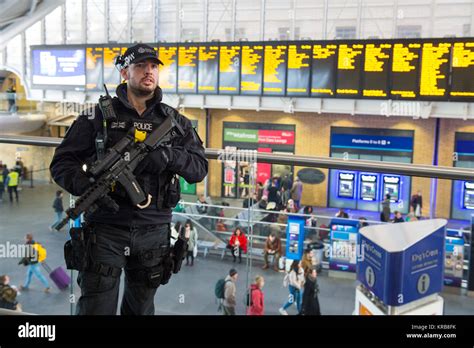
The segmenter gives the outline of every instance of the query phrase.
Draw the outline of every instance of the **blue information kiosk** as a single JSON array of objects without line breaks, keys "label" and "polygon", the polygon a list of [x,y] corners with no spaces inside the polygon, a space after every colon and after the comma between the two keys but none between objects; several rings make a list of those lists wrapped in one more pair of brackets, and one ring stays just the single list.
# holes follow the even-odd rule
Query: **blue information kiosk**
[{"label": "blue information kiosk", "polygon": [[360,283],[356,290],[355,313],[361,315],[442,315],[444,300],[438,295],[443,287],[445,255],[446,220],[440,219],[418,221],[365,227],[360,230],[360,247],[361,253],[357,267],[357,279]]}]

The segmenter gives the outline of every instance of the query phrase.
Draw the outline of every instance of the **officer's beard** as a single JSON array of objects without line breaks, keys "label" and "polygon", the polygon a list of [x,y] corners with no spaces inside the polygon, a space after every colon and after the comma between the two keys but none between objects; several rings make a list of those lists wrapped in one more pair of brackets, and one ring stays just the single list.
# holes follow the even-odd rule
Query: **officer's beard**
[{"label": "officer's beard", "polygon": [[147,97],[152,98],[155,92],[155,88],[150,91],[151,90],[140,88],[140,87],[133,84],[129,81],[128,86],[129,89],[131,93],[135,95],[137,97]]}]

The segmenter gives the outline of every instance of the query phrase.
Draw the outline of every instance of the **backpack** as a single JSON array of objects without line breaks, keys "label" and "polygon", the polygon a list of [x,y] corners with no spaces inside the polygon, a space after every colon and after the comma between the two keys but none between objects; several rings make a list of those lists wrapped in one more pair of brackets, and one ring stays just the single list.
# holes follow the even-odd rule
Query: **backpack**
[{"label": "backpack", "polygon": [[251,295],[252,293],[252,289],[247,289],[246,294],[245,301],[245,305],[248,306],[253,306],[253,300]]},{"label": "backpack", "polygon": [[41,263],[41,262],[45,261],[47,256],[47,252],[45,248],[40,244],[39,243],[35,243],[31,246],[36,250],[37,256],[37,261]]},{"label": "backpack", "polygon": [[215,294],[216,298],[221,299],[225,299],[225,286],[226,284],[229,280],[226,281],[224,278],[218,280],[215,286]]}]

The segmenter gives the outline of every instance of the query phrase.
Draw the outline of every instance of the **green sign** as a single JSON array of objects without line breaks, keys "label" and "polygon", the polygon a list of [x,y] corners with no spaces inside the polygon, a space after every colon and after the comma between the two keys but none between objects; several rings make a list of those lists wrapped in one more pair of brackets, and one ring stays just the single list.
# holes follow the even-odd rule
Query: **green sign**
[{"label": "green sign", "polygon": [[241,142],[258,143],[258,130],[256,129],[239,129],[225,128],[224,131],[224,141],[233,142]]},{"label": "green sign", "polygon": [[184,194],[196,194],[196,184],[190,184],[185,181],[181,176],[180,179],[180,183],[181,193]]}]

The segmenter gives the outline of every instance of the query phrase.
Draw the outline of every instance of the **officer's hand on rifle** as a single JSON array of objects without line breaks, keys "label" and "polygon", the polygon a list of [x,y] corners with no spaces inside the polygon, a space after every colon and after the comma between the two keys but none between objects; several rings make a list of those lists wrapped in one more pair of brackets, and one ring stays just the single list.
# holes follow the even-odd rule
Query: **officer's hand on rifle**
[{"label": "officer's hand on rifle", "polygon": [[89,178],[84,171],[80,170],[74,175],[73,186],[73,192],[71,192],[73,195],[80,196],[91,186],[91,182]]},{"label": "officer's hand on rifle", "polygon": [[143,160],[136,169],[135,174],[138,175],[143,172],[146,172],[152,174],[159,174],[163,172],[167,168],[168,164],[172,161],[172,151],[170,147],[161,146],[149,153]]}]

